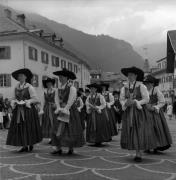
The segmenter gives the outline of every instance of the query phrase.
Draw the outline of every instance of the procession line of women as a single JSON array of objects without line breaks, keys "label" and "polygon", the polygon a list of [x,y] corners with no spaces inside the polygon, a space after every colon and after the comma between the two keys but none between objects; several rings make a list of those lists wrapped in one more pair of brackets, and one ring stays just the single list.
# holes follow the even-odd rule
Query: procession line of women
[{"label": "procession line of women", "polygon": [[[137,162],[142,162],[142,149],[146,152],[153,149],[156,153],[157,150],[165,150],[170,147],[172,141],[168,126],[162,110],[164,99],[162,94],[156,86],[157,79],[153,77],[151,80],[151,76],[147,76],[145,80],[144,79],[144,73],[141,69],[134,67],[124,68],[120,71],[127,77],[128,80],[125,86],[121,90],[120,97],[123,111],[122,120],[121,146],[124,149],[135,150],[137,155],[133,158]],[[147,87],[143,84],[143,80]]]},{"label": "procession line of women", "polygon": [[[50,138],[50,144],[56,148],[50,154],[62,155],[63,151],[62,147],[67,147],[69,155],[74,153],[74,148],[84,146],[86,142],[95,144],[97,146],[101,146],[102,143],[111,141],[113,136],[117,136],[119,128],[121,131],[121,146],[123,149],[136,150],[136,155],[133,159],[137,162],[142,162],[142,150],[149,153],[152,149],[155,152],[168,149],[171,145],[172,141],[168,126],[162,110],[164,103],[164,98],[157,86],[157,79],[151,76],[147,76],[144,80],[144,74],[141,69],[135,67],[123,68],[121,71],[128,79],[126,84],[122,87],[121,92],[114,91],[113,94],[108,91],[108,84],[103,83],[87,85],[86,96],[81,88],[77,91],[70,81],[76,79],[76,75],[72,72],[65,69],[52,73],[60,78],[61,88],[57,89],[54,88],[55,80],[50,77],[43,81],[44,90],[41,102],[38,99],[35,90],[31,84],[32,74],[30,70],[25,68],[13,72],[12,76],[19,82],[15,88],[12,102],[13,114],[11,123],[7,137],[7,145],[22,146],[19,152],[29,152],[33,150],[33,145],[42,141],[42,138]],[[41,116],[41,126],[39,118]],[[121,127],[121,118],[122,120],[122,130]],[[38,111],[36,107],[40,107]]]}]

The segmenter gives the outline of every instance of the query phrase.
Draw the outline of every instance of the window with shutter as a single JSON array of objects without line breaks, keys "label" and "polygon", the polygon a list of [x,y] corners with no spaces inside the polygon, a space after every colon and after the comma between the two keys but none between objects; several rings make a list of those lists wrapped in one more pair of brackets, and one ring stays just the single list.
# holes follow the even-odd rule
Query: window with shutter
[{"label": "window with shutter", "polygon": [[0,46],[0,59],[10,59],[11,55],[11,50],[9,46]]},{"label": "window with shutter", "polygon": [[0,74],[0,87],[11,87],[11,75],[9,74]]}]

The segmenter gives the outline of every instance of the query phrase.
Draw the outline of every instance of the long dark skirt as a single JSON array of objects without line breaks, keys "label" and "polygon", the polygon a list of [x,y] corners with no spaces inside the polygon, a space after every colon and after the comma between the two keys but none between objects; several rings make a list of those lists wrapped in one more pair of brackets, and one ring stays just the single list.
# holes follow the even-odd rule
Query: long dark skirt
[{"label": "long dark skirt", "polygon": [[121,142],[121,146],[123,149],[134,150],[143,150],[152,149],[156,148],[156,138],[154,134],[154,130],[152,121],[148,116],[148,115],[144,105],[143,108],[144,109],[139,110],[134,106],[130,107],[128,107],[125,111],[122,116],[122,125]]},{"label": "long dark skirt", "polygon": [[[39,121],[38,113],[34,105],[31,105],[31,108],[27,108],[26,106],[21,106],[23,107],[16,106],[16,107],[13,111],[12,118],[9,130],[8,132],[6,144],[8,145],[19,146],[23,146],[32,145],[42,141],[42,133]],[[23,120],[22,113],[20,112],[24,112],[24,119]]]},{"label": "long dark skirt", "polygon": [[51,138],[52,134],[52,130],[54,126],[52,125],[54,125],[55,117],[54,111],[55,109],[52,104],[46,104],[44,107],[44,114],[42,116],[42,130],[43,138]]},{"label": "long dark skirt", "polygon": [[119,123],[117,124],[121,124],[122,118],[122,112],[118,112],[114,109],[113,108],[115,115],[115,120],[116,124]]},{"label": "long dark skirt", "polygon": [[107,114],[106,114],[105,110],[106,109],[102,110],[101,114],[97,112],[96,111],[89,114],[88,113],[87,125],[86,134],[86,138],[87,142],[92,143],[96,143],[107,142],[111,141],[111,135],[110,126],[108,120]]},{"label": "long dark skirt", "polygon": [[110,129],[111,135],[112,136],[116,136],[118,133],[116,123],[115,113],[113,109],[111,108],[106,108],[109,120]]},{"label": "long dark skirt", "polygon": [[82,127],[80,118],[79,113],[75,107],[72,107],[70,110],[70,118],[69,123],[64,122],[60,121],[56,121],[54,125],[54,128],[52,134],[52,144],[53,146],[62,147],[82,147],[85,143],[85,141],[83,133],[83,129]]},{"label": "long dark skirt", "polygon": [[171,136],[167,123],[166,119],[162,110],[162,108],[159,113],[157,113],[153,111],[149,111],[149,115],[152,117],[154,129],[155,136],[157,137],[157,149],[161,151],[168,149],[171,145],[172,144],[172,140]]},{"label": "long dark skirt", "polygon": [[85,130],[86,117],[87,115],[85,110],[83,109],[82,108],[81,112],[79,112],[81,123],[83,130]]}]

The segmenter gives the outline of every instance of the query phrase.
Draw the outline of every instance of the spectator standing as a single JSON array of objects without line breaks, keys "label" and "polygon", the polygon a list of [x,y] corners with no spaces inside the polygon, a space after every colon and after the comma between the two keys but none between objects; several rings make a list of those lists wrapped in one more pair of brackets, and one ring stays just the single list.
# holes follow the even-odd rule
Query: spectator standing
[{"label": "spectator standing", "polygon": [[172,112],[173,114],[172,110],[173,112],[173,107],[171,103],[169,103],[167,107],[167,114],[169,118],[169,120],[172,120]]},{"label": "spectator standing", "polygon": [[3,122],[3,117],[4,107],[3,96],[4,95],[0,94],[0,129],[4,129]]}]

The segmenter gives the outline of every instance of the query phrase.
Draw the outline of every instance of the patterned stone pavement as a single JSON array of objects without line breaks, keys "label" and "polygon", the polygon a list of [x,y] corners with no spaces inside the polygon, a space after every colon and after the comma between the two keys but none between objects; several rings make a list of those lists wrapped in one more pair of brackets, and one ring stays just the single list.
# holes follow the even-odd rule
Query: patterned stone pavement
[{"label": "patterned stone pavement", "polygon": [[176,120],[168,121],[168,122],[172,135],[174,143],[170,149],[166,151],[156,155],[152,154],[144,154],[142,163],[134,163],[133,159],[134,153],[121,149],[119,143],[120,135],[114,138],[113,141],[101,147],[95,147],[87,145],[81,148],[75,150],[75,154],[71,156],[64,155],[60,156],[53,156],[48,153],[53,150],[48,144],[48,140],[46,139],[41,143],[37,145],[32,153],[18,153],[16,147],[6,146],[5,143],[7,132],[6,130],[0,130],[0,180],[84,180],[147,180],[176,180]]}]

